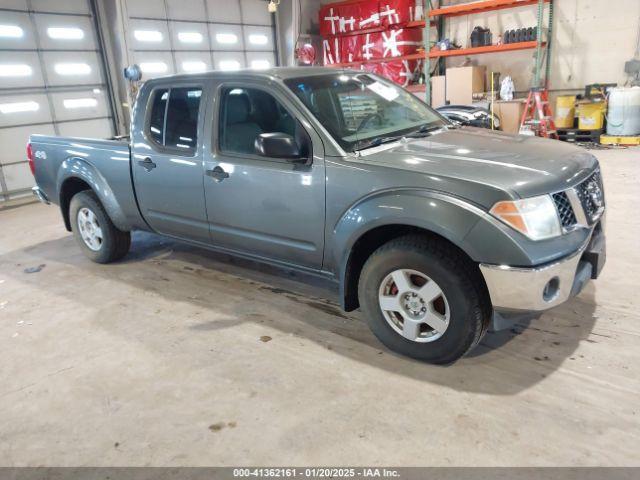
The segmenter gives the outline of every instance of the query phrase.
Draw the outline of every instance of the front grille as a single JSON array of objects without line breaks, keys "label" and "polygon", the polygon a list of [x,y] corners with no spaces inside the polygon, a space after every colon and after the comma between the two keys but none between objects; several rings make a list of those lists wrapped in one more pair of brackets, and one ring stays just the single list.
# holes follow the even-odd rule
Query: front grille
[{"label": "front grille", "polygon": [[559,192],[552,195],[562,226],[564,229],[571,227],[577,223],[577,220],[567,194],[564,192]]},{"label": "front grille", "polygon": [[591,223],[596,220],[596,217],[604,206],[604,196],[602,186],[602,180],[599,171],[596,171],[595,173],[576,187],[575,188],[576,193],[581,203],[588,220]]}]

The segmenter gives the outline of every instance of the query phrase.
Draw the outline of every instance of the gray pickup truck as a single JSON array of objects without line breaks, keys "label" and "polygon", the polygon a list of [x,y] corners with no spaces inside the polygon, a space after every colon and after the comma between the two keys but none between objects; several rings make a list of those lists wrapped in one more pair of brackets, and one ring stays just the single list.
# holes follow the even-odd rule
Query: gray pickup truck
[{"label": "gray pickup truck", "polygon": [[37,185],[33,191],[43,202],[59,204],[66,227],[90,259],[105,264],[127,255],[132,230],[147,230],[216,250],[315,274],[337,282],[344,310],[361,308],[372,331],[389,348],[412,357],[436,363],[451,363],[473,348],[496,319],[549,309],[577,294],[589,279],[598,277],[605,260],[603,187],[597,159],[582,149],[556,141],[455,126],[411,94],[381,78],[367,73],[319,68],[280,68],[259,72],[215,72],[159,78],[143,83],[133,110],[130,142],[32,135],[27,151]]}]

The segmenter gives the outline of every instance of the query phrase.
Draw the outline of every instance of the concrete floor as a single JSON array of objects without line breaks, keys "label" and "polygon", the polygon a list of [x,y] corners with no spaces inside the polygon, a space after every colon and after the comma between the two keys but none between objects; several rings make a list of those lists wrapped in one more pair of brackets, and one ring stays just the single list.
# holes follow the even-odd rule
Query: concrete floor
[{"label": "concrete floor", "polygon": [[63,227],[57,208],[34,204],[0,211],[0,466],[175,465],[640,465],[640,296],[637,289],[640,282],[640,150],[595,151],[602,161],[608,202],[608,263],[601,278],[575,299],[529,323],[498,334],[490,334],[470,356],[449,367],[433,367],[385,351],[357,314],[341,314],[326,287],[309,278],[300,283],[271,269],[217,255],[146,234],[135,234],[132,252],[122,263],[104,266],[87,261]]}]

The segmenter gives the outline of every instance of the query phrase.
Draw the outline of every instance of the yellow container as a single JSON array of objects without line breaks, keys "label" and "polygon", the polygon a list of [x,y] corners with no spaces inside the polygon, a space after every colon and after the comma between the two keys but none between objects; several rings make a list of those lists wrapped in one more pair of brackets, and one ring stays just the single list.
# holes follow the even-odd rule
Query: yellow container
[{"label": "yellow container", "polygon": [[566,128],[568,129],[573,128],[575,115],[575,106],[576,96],[558,96],[556,99],[556,105],[555,124],[557,128]]},{"label": "yellow container", "polygon": [[602,129],[605,109],[605,102],[596,102],[592,103],[578,104],[578,118],[579,116],[578,128],[582,130],[595,130]]}]

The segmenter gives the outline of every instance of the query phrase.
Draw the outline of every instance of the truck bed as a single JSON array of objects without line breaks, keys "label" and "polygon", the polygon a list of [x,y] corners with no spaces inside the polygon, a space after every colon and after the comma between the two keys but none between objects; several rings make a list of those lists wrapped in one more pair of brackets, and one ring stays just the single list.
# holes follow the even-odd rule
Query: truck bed
[{"label": "truck bed", "polygon": [[30,135],[30,141],[33,157],[35,181],[40,190],[51,203],[60,204],[66,188],[78,188],[78,181],[85,182],[97,193],[114,222],[119,228],[126,230],[145,227],[137,205],[131,174],[130,146],[126,141],[38,135]]}]

